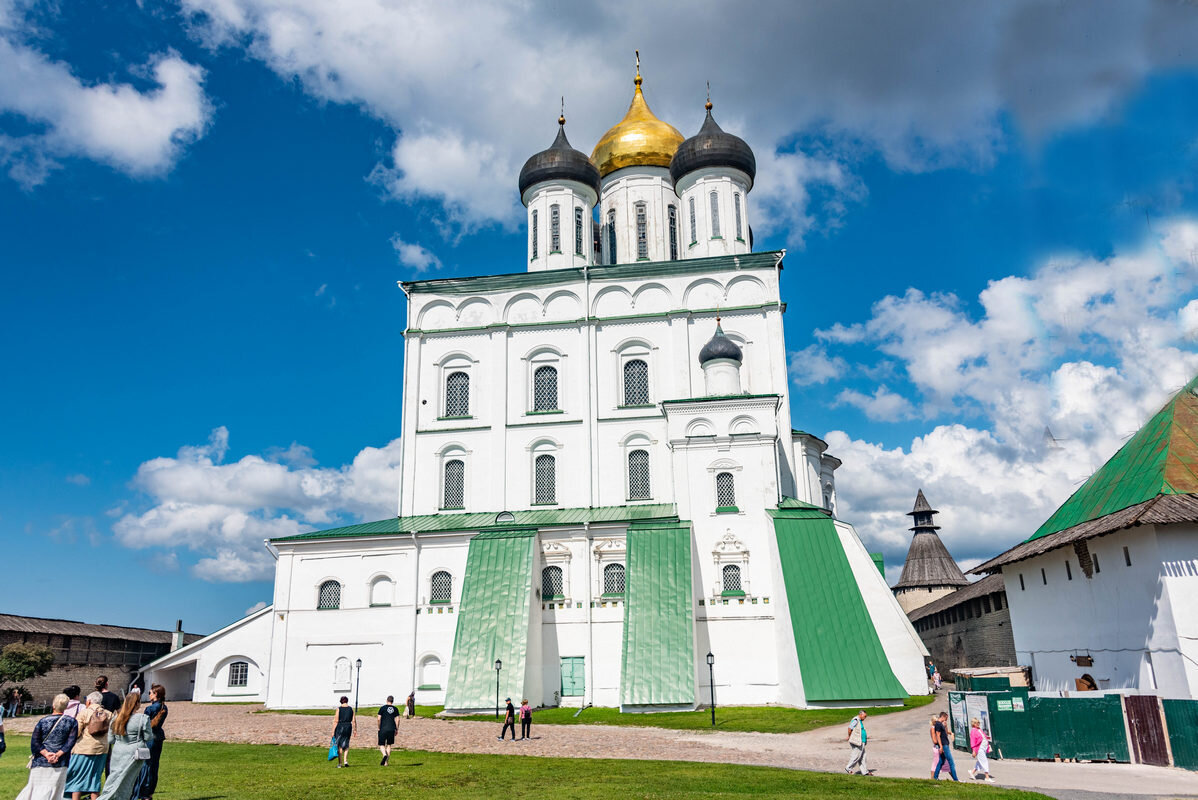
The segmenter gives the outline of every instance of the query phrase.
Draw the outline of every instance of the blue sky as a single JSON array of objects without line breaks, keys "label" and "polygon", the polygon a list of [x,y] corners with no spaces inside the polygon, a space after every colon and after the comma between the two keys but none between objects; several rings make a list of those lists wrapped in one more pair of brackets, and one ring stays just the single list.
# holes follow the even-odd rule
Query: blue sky
[{"label": "blue sky", "polygon": [[[403,297],[396,280],[520,271],[524,252],[515,176],[524,158],[551,142],[559,95],[565,94],[571,141],[584,151],[622,115],[630,94],[631,50],[641,48],[649,103],[688,136],[701,122],[704,81],[711,79],[718,120],[750,141],[760,161],[752,215],[757,249],[788,248],[783,286],[796,424],[827,438],[841,459],[840,510],[895,571],[906,549],[905,512],[921,485],[942,514],[946,542],[962,562],[974,562],[1024,537],[1198,366],[1196,351],[1198,62],[1188,55],[1198,9],[1122,2],[1091,16],[1079,3],[1011,3],[946,14],[933,3],[864,14],[853,4],[759,4],[751,33],[714,4],[680,25],[669,7],[647,6],[633,25],[618,8],[531,6],[345,5],[338,14],[303,0],[65,4],[0,0],[0,323],[6,351],[0,446],[0,540],[7,551],[7,611],[114,623],[213,631],[270,596],[263,536],[386,515],[399,426]],[[95,566],[121,586],[144,585],[140,600],[85,604],[46,595],[46,575],[74,576]],[[1045,426],[1060,442],[1045,448]]]}]

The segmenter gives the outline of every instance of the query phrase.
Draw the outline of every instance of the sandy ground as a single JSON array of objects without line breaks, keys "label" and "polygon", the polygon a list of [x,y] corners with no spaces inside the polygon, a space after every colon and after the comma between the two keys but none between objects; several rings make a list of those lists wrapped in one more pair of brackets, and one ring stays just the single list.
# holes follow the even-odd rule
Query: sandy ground
[{"label": "sandy ground", "polygon": [[[447,752],[595,758],[683,760],[761,765],[834,772],[843,769],[849,751],[842,728],[826,728],[799,734],[777,734],[679,731],[637,727],[537,725],[534,720],[531,739],[524,741],[498,741],[498,723],[427,719],[405,720],[400,726],[396,747]],[[1175,769],[1119,764],[1060,763],[993,760],[991,768],[998,784],[1038,790],[1063,800],[1098,800],[1109,797],[1198,797],[1198,773]],[[270,744],[327,745],[333,729],[332,710],[328,717],[254,713],[260,706],[216,706],[173,701],[167,729],[169,739]],[[876,717],[868,721],[868,764],[879,776],[928,778],[932,752],[926,728],[930,714],[947,706],[944,694],[931,707]],[[375,760],[375,719],[367,711],[354,738],[351,760]],[[7,721],[8,732],[29,732],[36,718],[30,717]],[[972,761],[965,753],[958,753],[958,776],[965,781]]]}]

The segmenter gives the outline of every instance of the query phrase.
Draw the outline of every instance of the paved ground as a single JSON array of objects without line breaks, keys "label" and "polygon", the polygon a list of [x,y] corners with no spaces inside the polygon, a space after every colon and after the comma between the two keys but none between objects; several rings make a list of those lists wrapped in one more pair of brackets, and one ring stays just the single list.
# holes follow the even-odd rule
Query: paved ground
[{"label": "paved ground", "polygon": [[[537,756],[684,760],[762,765],[835,772],[842,769],[849,753],[840,728],[827,728],[799,734],[707,733],[631,727],[534,725],[530,741],[497,741],[498,725],[484,722],[419,719],[401,722],[398,747],[460,753],[514,753]],[[1063,800],[1103,800],[1107,798],[1198,797],[1198,773],[1172,769],[1119,764],[1076,764],[995,760],[991,765],[998,784],[1037,790]],[[327,745],[332,731],[332,711],[328,717],[251,713],[261,706],[217,706],[172,702],[168,733],[171,739],[276,744]],[[868,764],[879,776],[929,778],[931,753],[926,726],[931,713],[947,706],[944,694],[931,707],[876,717],[869,721]],[[361,729],[355,737],[351,760],[370,761],[374,756],[374,720],[364,715]],[[7,722],[8,732],[28,732],[36,719],[29,717]],[[967,780],[968,756],[958,754],[958,776]]]}]

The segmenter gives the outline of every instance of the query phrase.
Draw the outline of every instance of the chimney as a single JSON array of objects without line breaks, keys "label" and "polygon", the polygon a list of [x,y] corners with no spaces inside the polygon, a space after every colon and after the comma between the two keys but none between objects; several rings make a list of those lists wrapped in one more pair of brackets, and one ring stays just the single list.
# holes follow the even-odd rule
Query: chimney
[{"label": "chimney", "polygon": [[172,635],[171,652],[175,651],[183,646],[184,634],[182,624],[182,620],[177,620],[176,627]]}]

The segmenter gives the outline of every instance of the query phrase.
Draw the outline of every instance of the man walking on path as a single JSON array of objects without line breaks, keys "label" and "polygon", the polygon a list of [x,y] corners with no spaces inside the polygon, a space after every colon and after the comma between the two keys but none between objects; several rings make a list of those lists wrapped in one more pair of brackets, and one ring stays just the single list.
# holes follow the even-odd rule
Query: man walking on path
[{"label": "man walking on path", "polygon": [[941,753],[935,769],[932,774],[932,780],[938,780],[941,769],[947,764],[952,780],[958,781],[952,751],[953,734],[949,731],[947,726],[948,716],[947,712],[941,712],[938,720],[934,726],[934,740]]},{"label": "man walking on path", "polygon": [[500,740],[504,739],[509,728],[511,729],[512,737],[513,742],[516,738],[515,721],[515,710],[510,697],[505,699],[506,705],[506,709],[504,721],[501,733]]},{"label": "man walking on path", "polygon": [[850,722],[846,739],[850,744],[852,755],[848,764],[845,768],[846,773],[852,773],[859,766],[861,775],[869,775],[865,758],[865,750],[867,742],[867,734],[865,726],[866,712],[862,709]]},{"label": "man walking on path", "polygon": [[379,766],[388,766],[390,754],[396,738],[398,720],[400,715],[398,708],[393,705],[394,697],[388,695],[386,704],[378,710],[378,744],[382,758]]}]

